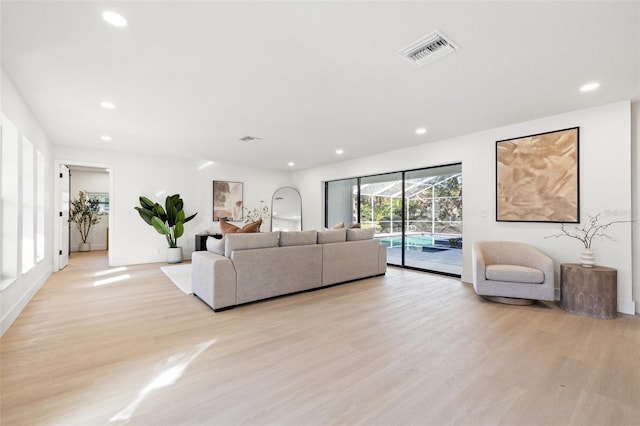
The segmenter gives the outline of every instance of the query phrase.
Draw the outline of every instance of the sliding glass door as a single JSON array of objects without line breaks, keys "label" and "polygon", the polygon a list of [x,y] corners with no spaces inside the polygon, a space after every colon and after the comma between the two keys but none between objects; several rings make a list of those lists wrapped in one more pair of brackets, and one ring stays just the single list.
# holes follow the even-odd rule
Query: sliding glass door
[{"label": "sliding glass door", "polygon": [[405,199],[406,213],[404,254],[405,266],[427,270],[431,270],[456,275],[462,275],[462,186],[461,166],[456,165],[409,171],[405,173]]},{"label": "sliding glass door", "polygon": [[359,222],[363,228],[375,228],[375,238],[387,245],[387,264],[459,276],[462,272],[462,175],[461,164],[450,165],[326,182],[325,187],[325,227],[340,222],[348,223]]},{"label": "sliding glass door", "polygon": [[333,181],[326,182],[325,187],[325,226],[329,227],[341,222],[347,227],[349,224],[358,222],[358,178]]},{"label": "sliding glass door", "polygon": [[402,182],[402,172],[363,177],[360,180],[360,223],[363,228],[375,228],[375,237],[381,240],[387,247],[387,263],[394,265],[402,265],[403,225]]}]

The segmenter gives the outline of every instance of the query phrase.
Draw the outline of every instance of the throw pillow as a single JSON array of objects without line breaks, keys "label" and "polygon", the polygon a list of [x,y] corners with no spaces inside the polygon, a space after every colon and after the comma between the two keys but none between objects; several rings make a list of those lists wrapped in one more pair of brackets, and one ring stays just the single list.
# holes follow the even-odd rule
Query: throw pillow
[{"label": "throw pillow", "polygon": [[220,219],[220,225],[221,233],[224,237],[226,234],[237,233],[255,233],[260,232],[260,227],[262,223],[262,218],[257,221],[247,224],[241,228],[234,225],[230,223],[223,219]]},{"label": "throw pillow", "polygon": [[339,222],[337,223],[330,228],[331,229],[340,229],[344,228],[344,222]]},{"label": "throw pillow", "polygon": [[361,224],[359,223],[353,223],[349,225],[349,229],[357,229],[361,228]]},{"label": "throw pillow", "polygon": [[207,251],[220,255],[224,255],[225,245],[225,240],[224,238],[220,239],[217,239],[211,236],[210,235],[207,239],[206,244]]}]

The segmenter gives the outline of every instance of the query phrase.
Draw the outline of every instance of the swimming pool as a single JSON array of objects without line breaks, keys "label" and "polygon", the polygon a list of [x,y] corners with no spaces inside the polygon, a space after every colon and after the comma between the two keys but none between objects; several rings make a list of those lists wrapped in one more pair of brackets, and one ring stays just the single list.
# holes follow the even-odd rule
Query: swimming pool
[{"label": "swimming pool", "polygon": [[[410,236],[406,236],[406,244],[408,249],[416,249],[421,250],[423,246],[434,246],[434,241],[433,237],[424,235],[412,235]],[[383,244],[390,248],[395,247],[402,247],[402,238],[398,237],[384,237],[379,239]]]}]

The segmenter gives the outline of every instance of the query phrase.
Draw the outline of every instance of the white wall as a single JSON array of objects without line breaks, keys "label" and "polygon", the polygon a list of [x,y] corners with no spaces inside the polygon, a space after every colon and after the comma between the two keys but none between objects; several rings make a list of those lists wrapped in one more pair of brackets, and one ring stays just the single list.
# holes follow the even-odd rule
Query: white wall
[{"label": "white wall", "polygon": [[[71,170],[70,187],[70,196],[72,200],[77,198],[79,191],[98,192],[109,193],[109,174],[106,172],[98,172],[79,170]],[[87,242],[91,244],[91,250],[106,250],[108,246],[107,243],[107,231],[109,223],[109,214],[104,214],[98,224],[92,226],[88,235]],[[71,235],[70,243],[71,251],[78,251],[82,239],[79,231],[74,223],[70,223]]]},{"label": "white wall", "polygon": [[[177,193],[184,199],[186,215],[198,212],[197,216],[185,225],[185,233],[178,241],[178,245],[183,247],[184,258],[188,259],[195,248],[195,234],[207,231],[219,231],[219,224],[212,221],[212,180],[225,180],[243,182],[244,206],[250,209],[258,207],[261,200],[270,205],[271,196],[276,189],[283,186],[291,186],[291,173],[263,170],[229,164],[216,163],[199,170],[206,160],[160,157],[81,149],[64,146],[55,146],[54,159],[65,163],[85,162],[109,165],[112,183],[110,203],[109,264],[113,266],[166,261],[166,239],[143,221],[133,208],[139,205],[138,197],[143,195],[164,205],[165,196]],[[263,231],[269,230],[270,223],[266,222],[262,226]]]},{"label": "white wall", "polygon": [[[19,272],[16,280],[0,292],[0,335],[4,333],[17,317],[22,310],[41,287],[52,272],[52,228],[53,220],[51,195],[53,176],[52,169],[51,144],[47,135],[3,68],[1,74],[0,86],[2,91],[0,110],[18,129],[19,137],[25,136],[44,156],[45,164],[45,256],[34,267],[24,274]],[[22,241],[17,241],[17,247],[18,253],[22,252]],[[20,253],[17,262],[20,264]]]},{"label": "white wall", "polygon": [[[558,270],[555,282],[559,283],[559,263],[577,263],[581,249],[580,242],[569,238],[545,239],[548,235],[558,233],[559,225],[550,223],[507,223],[495,221],[495,141],[572,127],[580,125],[580,194],[581,214],[593,214],[605,210],[616,210],[631,213],[631,118],[629,101],[611,104],[489,130],[446,140],[312,169],[295,172],[293,178],[302,195],[304,224],[305,229],[320,228],[323,224],[323,181],[430,166],[461,162],[463,171],[463,218],[464,240],[462,281],[471,283],[471,246],[474,241],[489,239],[519,240],[534,245],[554,258]],[[632,293],[631,224],[621,224],[611,228],[611,233],[618,241],[596,241],[593,248],[598,264],[618,269],[618,308],[621,312],[634,313],[634,306]]]}]

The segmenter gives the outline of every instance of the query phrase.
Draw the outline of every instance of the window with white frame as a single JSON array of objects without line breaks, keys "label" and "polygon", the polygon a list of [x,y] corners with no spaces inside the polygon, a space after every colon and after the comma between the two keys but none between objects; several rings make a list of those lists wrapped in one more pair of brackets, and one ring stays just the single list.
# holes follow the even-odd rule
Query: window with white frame
[{"label": "window with white frame", "polygon": [[36,240],[36,261],[42,260],[45,256],[45,199],[46,201],[45,192],[45,159],[43,154],[38,149],[37,154],[37,166],[36,173],[37,185],[36,189],[37,205]]},{"label": "window with white frame", "polygon": [[23,137],[22,142],[22,240],[22,274],[28,271],[35,265],[35,214],[34,201],[35,197],[34,184],[34,149],[33,145],[27,138]]},{"label": "window with white frame", "polygon": [[1,241],[0,252],[1,289],[4,289],[17,279],[18,272],[18,256],[19,194],[18,190],[19,186],[19,149],[17,128],[8,121],[5,116],[0,115],[1,146],[0,151],[1,162],[0,183],[1,190],[0,217]]}]

